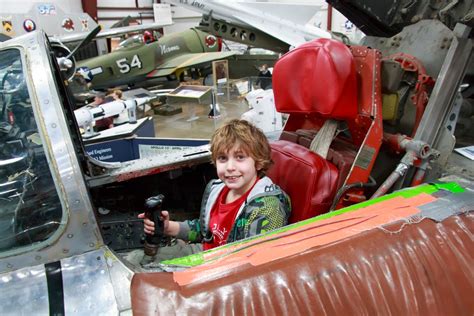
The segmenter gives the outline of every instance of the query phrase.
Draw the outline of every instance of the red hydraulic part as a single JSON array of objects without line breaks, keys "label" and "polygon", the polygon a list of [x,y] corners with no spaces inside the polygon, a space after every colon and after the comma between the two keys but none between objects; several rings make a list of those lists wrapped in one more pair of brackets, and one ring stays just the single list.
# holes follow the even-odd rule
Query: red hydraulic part
[{"label": "red hydraulic part", "polygon": [[402,69],[408,72],[412,72],[417,73],[417,81],[415,86],[415,90],[411,100],[415,106],[416,110],[415,123],[412,132],[412,136],[414,136],[423,114],[426,106],[428,102],[428,94],[427,90],[434,85],[434,80],[430,76],[426,74],[426,70],[420,61],[415,57],[411,55],[403,53],[396,53],[389,56],[385,60],[392,60],[397,62],[401,65]]},{"label": "red hydraulic part", "polygon": [[384,133],[384,143],[393,151],[397,153],[405,152],[405,154],[396,168],[382,184],[372,196],[371,199],[379,197],[385,194],[395,183],[399,179],[405,175],[409,168],[414,167],[418,168],[412,180],[411,185],[414,186],[421,184],[423,181],[427,167],[432,160],[438,158],[439,154],[436,150],[434,150],[425,142],[413,139],[405,135]]}]

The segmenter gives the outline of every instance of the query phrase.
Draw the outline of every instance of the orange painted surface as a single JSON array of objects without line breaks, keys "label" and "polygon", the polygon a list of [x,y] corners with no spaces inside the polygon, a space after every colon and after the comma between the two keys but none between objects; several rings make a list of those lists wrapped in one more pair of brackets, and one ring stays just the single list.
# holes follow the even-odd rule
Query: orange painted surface
[{"label": "orange painted surface", "polygon": [[314,247],[326,245],[396,221],[400,221],[420,212],[417,207],[436,200],[436,198],[428,194],[423,193],[411,198],[397,197],[357,210],[312,223],[293,230],[274,235],[270,235],[247,243],[221,249],[205,255],[207,263],[179,272],[173,273],[174,280],[181,286],[208,279],[214,279],[218,275],[223,274],[242,265],[249,264],[256,266],[296,254]]}]

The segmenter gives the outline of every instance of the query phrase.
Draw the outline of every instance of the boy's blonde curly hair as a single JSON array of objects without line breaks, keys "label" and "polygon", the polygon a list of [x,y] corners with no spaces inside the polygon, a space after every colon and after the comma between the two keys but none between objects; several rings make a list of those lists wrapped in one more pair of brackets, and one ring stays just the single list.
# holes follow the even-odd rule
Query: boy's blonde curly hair
[{"label": "boy's blonde curly hair", "polygon": [[267,139],[262,130],[245,120],[233,119],[224,124],[215,131],[210,142],[211,146],[212,160],[215,163],[219,155],[226,153],[236,144],[239,144],[241,150],[254,159],[256,163],[256,167],[258,176],[261,177],[265,176],[266,172],[271,166],[273,162],[271,158],[271,148]]}]

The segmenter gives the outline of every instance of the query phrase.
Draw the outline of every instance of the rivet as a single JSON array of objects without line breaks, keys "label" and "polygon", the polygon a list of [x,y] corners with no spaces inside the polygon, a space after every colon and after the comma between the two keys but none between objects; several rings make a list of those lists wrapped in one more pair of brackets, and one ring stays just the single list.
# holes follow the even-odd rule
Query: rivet
[{"label": "rivet", "polygon": [[57,124],[56,123],[52,123],[51,126],[52,128],[56,128],[57,126]]},{"label": "rivet", "polygon": [[94,243],[89,243],[89,245],[91,248],[94,247]]},{"label": "rivet", "polygon": [[68,234],[67,237],[69,238],[73,238],[73,234]]},{"label": "rivet", "polygon": [[68,252],[69,254],[69,250],[67,249],[63,249],[63,253],[67,254]]}]

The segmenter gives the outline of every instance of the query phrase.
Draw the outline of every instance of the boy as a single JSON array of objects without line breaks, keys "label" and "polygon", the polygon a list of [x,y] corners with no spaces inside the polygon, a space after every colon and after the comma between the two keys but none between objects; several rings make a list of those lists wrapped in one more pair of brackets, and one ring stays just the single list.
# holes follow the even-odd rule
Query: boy
[{"label": "boy", "polygon": [[[168,211],[162,211],[162,218],[164,222],[164,235],[179,237],[177,245],[159,248],[156,260],[160,261],[175,258],[210,249],[231,242],[260,234],[286,225],[291,211],[290,198],[264,174],[271,165],[271,149],[267,139],[263,132],[247,121],[234,119],[217,129],[211,139],[211,146],[212,160],[216,167],[219,180],[212,180],[207,186],[203,195],[200,214],[200,219],[182,222],[170,221]],[[144,218],[144,230],[148,234],[154,234],[154,222]],[[201,244],[187,244],[183,241],[188,241]],[[145,214],[140,214],[138,218],[143,218]]]}]

